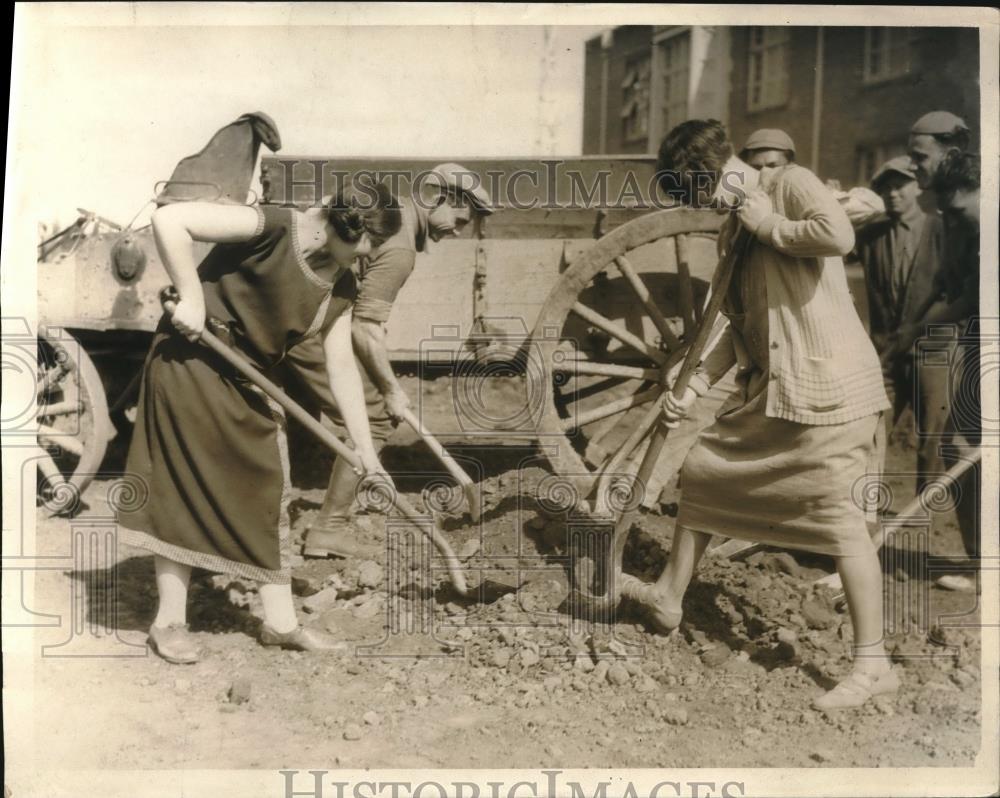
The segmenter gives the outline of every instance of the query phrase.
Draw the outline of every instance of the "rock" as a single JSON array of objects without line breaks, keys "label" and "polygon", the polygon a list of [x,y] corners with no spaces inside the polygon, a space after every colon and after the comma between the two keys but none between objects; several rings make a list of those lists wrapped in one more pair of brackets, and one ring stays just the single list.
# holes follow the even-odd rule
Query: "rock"
[{"label": "rock", "polygon": [[595,666],[592,660],[586,656],[576,656],[574,663],[574,668],[585,673],[589,673],[595,670]]},{"label": "rock", "polygon": [[468,559],[476,555],[481,550],[481,545],[478,538],[472,538],[464,543],[459,550],[457,554],[458,557],[463,560]]},{"label": "rock", "polygon": [[927,636],[928,641],[933,644],[944,647],[956,646],[957,642],[955,636],[954,630],[936,624],[928,631]]},{"label": "rock", "polygon": [[373,618],[381,612],[384,606],[383,600],[378,596],[373,596],[371,599],[352,610],[353,617],[360,619],[369,619]]},{"label": "rock", "polygon": [[772,656],[778,661],[787,661],[794,660],[798,655],[798,651],[795,644],[783,641],[779,641],[773,650]]},{"label": "rock", "polygon": [[876,710],[881,714],[887,716],[893,716],[895,713],[892,697],[884,696],[876,696],[873,700],[873,704]]},{"label": "rock", "polygon": [[702,663],[707,667],[712,668],[717,667],[727,661],[733,652],[727,646],[721,644],[713,647],[705,651],[701,656]]},{"label": "rock", "polygon": [[357,724],[351,723],[344,726],[343,739],[349,741],[356,741],[361,739],[363,735],[363,729]]},{"label": "rock", "polygon": [[381,720],[380,716],[376,712],[369,710],[362,715],[362,720],[366,725],[377,726],[380,724]]},{"label": "rock", "polygon": [[309,596],[303,600],[302,607],[303,611],[307,613],[321,613],[333,608],[338,598],[338,592],[336,588],[332,587],[327,587]]},{"label": "rock", "polygon": [[603,659],[598,661],[593,671],[593,678],[598,682],[604,681],[610,669],[610,661]]},{"label": "rock", "polygon": [[627,659],[622,662],[622,665],[630,676],[637,676],[642,674],[641,665],[633,659]]},{"label": "rock", "polygon": [[670,725],[686,725],[688,722],[688,712],[682,707],[670,707],[663,708],[662,713],[663,720]]},{"label": "rock", "polygon": [[970,687],[976,683],[975,677],[963,670],[956,670],[949,675],[952,682],[962,689]]},{"label": "rock", "polygon": [[647,693],[656,690],[658,686],[657,682],[649,676],[644,674],[639,679],[634,690],[639,693]]},{"label": "rock", "polygon": [[511,627],[504,627],[500,629],[499,634],[501,641],[506,645],[511,646],[516,642],[517,636],[517,632],[515,628]]},{"label": "rock", "polygon": [[366,560],[359,565],[358,574],[358,582],[360,587],[373,589],[380,586],[384,580],[384,570],[379,564],[371,560]]},{"label": "rock", "polygon": [[230,704],[241,705],[250,701],[252,690],[252,682],[246,678],[237,678],[231,684],[227,692],[227,698]]},{"label": "rock", "polygon": [[809,754],[810,759],[818,763],[829,762],[833,757],[829,751],[824,749],[817,749]]},{"label": "rock", "polygon": [[822,630],[831,628],[837,624],[839,619],[821,599],[812,597],[805,600],[801,607],[801,613],[809,628]]},{"label": "rock", "polygon": [[779,552],[775,553],[767,553],[758,561],[765,569],[774,573],[783,573],[796,578],[800,576],[802,569],[792,556],[786,552]]},{"label": "rock", "polygon": [[621,663],[616,663],[608,668],[606,678],[612,685],[621,686],[628,683],[630,679],[629,673]]},{"label": "rock", "polygon": [[785,643],[792,645],[798,641],[798,635],[794,630],[783,627],[779,627],[776,635],[778,642]]},{"label": "rock", "polygon": [[540,656],[535,650],[525,648],[520,653],[520,660],[522,665],[526,668],[536,665],[540,660]]},{"label": "rock", "polygon": [[291,581],[293,594],[302,597],[308,597],[314,595],[323,589],[324,580],[317,578],[307,578],[292,576]]},{"label": "rock", "polygon": [[422,694],[418,694],[413,697],[413,702],[414,706],[418,708],[422,708],[426,707],[429,703],[429,697]]},{"label": "rock", "polygon": [[510,662],[511,656],[510,650],[502,649],[495,649],[492,654],[491,661],[493,665],[498,668],[506,668]]}]

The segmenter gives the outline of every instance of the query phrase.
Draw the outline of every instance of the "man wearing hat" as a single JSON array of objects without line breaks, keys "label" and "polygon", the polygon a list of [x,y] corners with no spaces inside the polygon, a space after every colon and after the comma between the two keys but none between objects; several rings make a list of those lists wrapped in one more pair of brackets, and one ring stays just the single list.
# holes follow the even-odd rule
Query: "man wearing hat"
[{"label": "man wearing hat", "polygon": [[[474,228],[483,216],[493,213],[490,200],[475,174],[455,163],[442,164],[416,178],[412,197],[400,197],[404,222],[398,234],[380,244],[360,266],[357,294],[353,309],[352,332],[355,352],[360,364],[372,436],[379,451],[410,404],[394,373],[385,344],[385,324],[389,320],[394,301],[413,270],[418,252],[425,251],[428,238],[433,241],[459,236],[472,221]],[[349,520],[359,479],[350,465],[339,457],[334,463],[327,492],[317,518],[305,537],[302,554],[307,557],[372,557],[378,554],[376,547],[360,543]],[[340,415],[327,386],[321,342],[314,338],[299,344],[286,355],[287,367],[335,427],[341,426]]]},{"label": "man wearing hat", "polygon": [[781,129],[759,129],[750,135],[739,154],[740,158],[748,164],[758,170],[764,167],[778,167],[794,162],[795,158],[795,146],[791,137]]},{"label": "man wearing hat", "polygon": [[897,351],[889,346],[893,335],[901,326],[914,324],[933,297],[941,262],[943,239],[942,225],[939,216],[924,212],[918,202],[920,191],[908,156],[901,156],[884,163],[872,178],[871,186],[884,202],[885,218],[863,227],[857,234],[856,254],[864,268],[869,307],[870,335],[881,358],[887,391],[893,404],[892,417],[887,419],[890,431],[908,406],[916,415],[917,429],[923,432],[917,454],[917,490],[943,470],[937,448],[948,414],[948,378],[942,369],[916,369],[913,351]]},{"label": "man wearing hat", "polygon": [[910,130],[908,144],[909,154],[919,187],[925,190],[932,187],[932,183],[939,168],[949,152],[962,152],[968,149],[970,142],[970,131],[965,122],[954,114],[944,111],[934,111],[926,114],[916,121]]},{"label": "man wearing hat", "polygon": [[[972,137],[964,120],[949,112],[935,111],[924,115],[911,127],[909,138],[909,152],[919,184],[933,190],[942,216],[944,235],[942,265],[935,293],[914,324],[901,326],[893,345],[897,351],[908,351],[930,325],[955,325],[961,332],[950,355],[949,382],[949,420],[944,437],[945,467],[954,462],[956,452],[978,445],[980,436],[979,351],[978,326],[974,323],[979,314],[980,235],[978,219],[979,187],[978,158],[967,151]],[[980,535],[979,500],[981,485],[979,467],[975,466],[960,477],[956,486],[957,499],[956,514],[965,547],[970,557],[978,557]],[[972,590],[975,586],[965,577],[943,576],[935,582],[940,588]]]}]

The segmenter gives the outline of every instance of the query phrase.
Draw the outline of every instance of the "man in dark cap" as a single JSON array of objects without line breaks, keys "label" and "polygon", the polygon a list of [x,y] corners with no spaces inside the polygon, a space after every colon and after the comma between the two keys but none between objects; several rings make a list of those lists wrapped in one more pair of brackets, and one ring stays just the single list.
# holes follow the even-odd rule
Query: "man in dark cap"
[{"label": "man in dark cap", "polygon": [[[979,444],[981,433],[981,399],[979,389],[979,273],[980,269],[979,194],[979,159],[967,151],[971,138],[969,128],[962,119],[944,110],[924,114],[910,129],[909,152],[919,184],[933,190],[942,216],[944,239],[942,267],[934,294],[916,322],[901,326],[891,345],[897,351],[908,351],[931,325],[953,325],[958,333],[949,352],[949,416],[942,447],[947,467]],[[979,504],[981,485],[980,471],[978,464],[965,472],[955,485],[956,513],[967,554],[974,559],[979,556],[980,525]],[[936,583],[947,589],[969,590],[975,586],[970,579],[959,576],[944,576]],[[923,370],[934,370],[934,365],[924,365]]]},{"label": "man in dark cap", "polygon": [[[980,354],[981,346],[979,325],[980,162],[976,154],[951,152],[941,163],[934,177],[933,185],[944,222],[947,260],[941,274],[939,297],[923,318],[923,324],[953,324],[959,326],[959,335],[951,352],[947,372],[950,390],[949,414],[943,437],[942,453],[945,467],[950,468],[961,460],[969,460],[981,444],[982,430],[981,425]],[[975,463],[955,481],[956,515],[967,555],[974,560],[980,556],[981,528],[980,506],[981,488],[981,464]],[[940,587],[952,590],[972,590],[978,587],[977,583],[963,575],[945,575],[935,582]]]},{"label": "man in dark cap", "polygon": [[[423,175],[424,179],[414,189],[420,196],[400,198],[404,223],[399,233],[379,245],[361,266],[353,313],[352,331],[355,353],[359,360],[373,442],[380,451],[410,403],[393,371],[385,343],[386,328],[395,299],[412,272],[419,252],[424,251],[427,243],[461,235],[467,227],[474,228],[480,218],[492,213],[489,195],[480,187],[478,176],[457,164],[445,162]],[[323,558],[329,556],[367,558],[377,556],[379,550],[360,541],[350,519],[359,478],[348,463],[339,457],[334,463],[327,492],[317,518],[304,537],[303,556]],[[327,386],[322,349],[315,337],[300,344],[287,353],[287,367],[335,427],[341,427],[340,414]]]},{"label": "man in dark cap", "polygon": [[949,392],[947,374],[940,369],[916,369],[913,351],[898,351],[890,347],[890,337],[901,326],[915,323],[933,297],[941,261],[943,238],[941,220],[937,215],[924,212],[918,203],[920,191],[908,156],[899,156],[882,165],[871,181],[872,189],[879,194],[885,206],[885,219],[866,226],[857,233],[856,255],[864,267],[869,306],[870,334],[881,359],[888,393],[893,405],[892,416],[886,418],[891,431],[907,406],[913,410],[918,430],[923,432],[917,452],[917,491],[943,470],[937,447],[945,426]]},{"label": "man in dark cap", "polygon": [[929,189],[940,165],[950,152],[962,152],[968,149],[970,142],[970,130],[962,119],[947,111],[934,111],[926,114],[916,121],[910,130],[908,143],[909,155],[913,165],[917,181],[921,189]]},{"label": "man in dark cap", "polygon": [[739,157],[748,164],[756,169],[782,166],[795,161],[795,146],[793,140],[785,131],[778,129],[760,129],[751,133],[740,152]]}]

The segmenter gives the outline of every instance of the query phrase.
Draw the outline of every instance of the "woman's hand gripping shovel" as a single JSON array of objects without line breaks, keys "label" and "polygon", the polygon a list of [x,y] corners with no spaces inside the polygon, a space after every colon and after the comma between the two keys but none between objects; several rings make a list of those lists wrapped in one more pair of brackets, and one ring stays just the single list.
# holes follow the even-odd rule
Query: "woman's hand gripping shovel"
[{"label": "woman's hand gripping shovel", "polygon": [[[276,402],[322,443],[357,469],[361,469],[361,461],[353,450],[333,434],[274,383],[268,379],[241,355],[224,343],[207,329],[210,319],[200,336],[200,342],[219,356]],[[398,492],[392,491],[391,499],[396,508],[425,536],[431,541],[446,563],[454,589],[463,596],[469,594],[465,578],[455,554],[436,526],[432,518],[419,512]],[[171,285],[160,292],[161,303],[168,314],[172,314],[179,299],[176,291]]]},{"label": "woman's hand gripping shovel", "polygon": [[[709,301],[695,336],[688,349],[671,391],[676,400],[682,398],[699,363],[728,290],[736,264],[746,253],[754,238],[741,226],[725,258],[718,265],[711,284]],[[622,594],[622,566],[623,554],[628,535],[639,507],[635,507],[622,513],[616,521],[609,544],[611,560],[609,567],[597,570],[603,577],[603,592],[588,595],[580,592],[579,597],[592,613],[603,613],[617,606]],[[665,419],[659,407],[655,405],[647,414],[622,448],[630,451],[652,428],[653,434],[636,476],[634,484],[638,487],[647,484],[659,459],[669,432]]]}]

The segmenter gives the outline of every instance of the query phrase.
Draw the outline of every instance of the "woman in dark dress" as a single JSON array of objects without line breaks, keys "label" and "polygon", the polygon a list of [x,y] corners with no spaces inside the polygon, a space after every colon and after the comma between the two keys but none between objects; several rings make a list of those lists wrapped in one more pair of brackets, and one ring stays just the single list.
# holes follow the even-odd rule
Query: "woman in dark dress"
[{"label": "woman in dark dress", "polygon": [[[290,531],[287,512],[289,493],[288,458],[282,409],[196,340],[210,317],[223,323],[228,343],[268,375],[292,346],[314,335],[322,336],[330,385],[366,473],[381,472],[369,430],[361,382],[351,345],[350,312],[354,291],[352,262],[400,228],[399,204],[382,185],[374,192],[341,194],[327,205],[302,211],[273,207],[258,208],[198,202],[178,203],[158,209],[152,219],[157,249],[180,297],[172,317],[162,319],[145,365],[137,420],[126,469],[148,485],[148,499],[142,507],[119,514],[122,541],[154,552],[160,608],[149,634],[150,645],[169,662],[196,662],[199,654],[186,625],[186,597],[192,566],[259,581],[263,609],[262,644],[302,650],[327,650],[342,647],[333,637],[298,625],[290,588]],[[194,240],[218,243],[197,268],[191,248]]]}]

